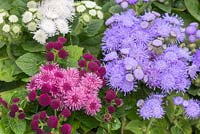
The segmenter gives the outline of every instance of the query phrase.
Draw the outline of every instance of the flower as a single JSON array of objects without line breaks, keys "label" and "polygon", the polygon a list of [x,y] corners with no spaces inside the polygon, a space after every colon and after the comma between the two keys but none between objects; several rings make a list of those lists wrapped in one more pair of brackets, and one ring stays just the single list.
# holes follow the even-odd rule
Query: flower
[{"label": "flower", "polygon": [[27,11],[22,15],[22,20],[25,24],[26,23],[30,22],[33,18],[33,14],[31,12]]},{"label": "flower", "polygon": [[27,27],[29,31],[35,31],[37,28],[37,24],[35,22],[31,22],[27,24]]},{"label": "flower", "polygon": [[28,98],[30,101],[34,101],[35,100],[37,95],[36,91],[32,91],[28,94]]},{"label": "flower", "polygon": [[46,60],[49,61],[53,61],[54,59],[54,53],[52,52],[47,52],[46,55]]},{"label": "flower", "polygon": [[96,97],[98,96],[92,95],[90,96],[89,96],[86,102],[85,109],[85,110],[87,114],[92,116],[96,115],[97,112],[99,112],[101,107],[102,107],[101,102],[99,98]]},{"label": "flower", "polygon": [[66,118],[70,117],[71,115],[71,113],[69,109],[64,109],[63,111],[62,109],[61,115],[65,117]]},{"label": "flower", "polygon": [[185,113],[188,118],[195,119],[200,117],[200,105],[199,101],[194,100],[190,99],[188,102],[189,104],[183,109],[185,109]]},{"label": "flower", "polygon": [[68,24],[65,20],[61,19],[56,19],[55,21],[57,28],[58,29],[60,33],[65,34],[66,34],[70,31],[69,28]]},{"label": "flower", "polygon": [[108,106],[107,108],[109,112],[110,114],[111,112],[111,114],[115,112],[115,107],[113,106]]},{"label": "flower", "polygon": [[116,93],[111,89],[110,89],[106,91],[105,100],[106,98],[107,102],[110,102],[116,98]]},{"label": "flower", "polygon": [[12,31],[16,34],[19,33],[21,29],[19,25],[15,25],[12,27]]},{"label": "flower", "polygon": [[18,118],[21,120],[25,119],[26,115],[23,111],[22,113],[19,113]]},{"label": "flower", "polygon": [[2,27],[2,30],[7,33],[10,32],[10,25],[6,24]]},{"label": "flower", "polygon": [[182,104],[184,100],[181,96],[178,96],[174,98],[174,104],[177,105],[181,105]]},{"label": "flower", "polygon": [[199,69],[200,67],[200,50],[198,49],[193,56],[193,60],[192,60],[194,65],[196,65]]},{"label": "flower", "polygon": [[146,99],[142,105],[141,105],[139,110],[138,110],[140,115],[143,119],[156,118],[162,118],[164,114],[164,110],[162,106],[162,100],[163,96],[162,95],[158,96],[160,95],[151,95],[150,97]]},{"label": "flower", "polygon": [[30,8],[36,8],[37,7],[37,3],[34,1],[30,1],[27,3],[27,7]]},{"label": "flower", "polygon": [[40,43],[43,44],[47,43],[46,42],[46,38],[47,40],[48,36],[43,30],[38,30],[35,32],[34,33],[33,39],[34,39]]},{"label": "flower", "polygon": [[47,114],[46,111],[41,111],[40,115],[39,113],[40,117],[38,117],[42,120],[45,120],[47,118]]},{"label": "flower", "polygon": [[39,27],[49,35],[47,36],[51,36],[50,37],[54,35],[56,32],[56,24],[54,23],[55,22],[50,19],[42,19],[40,24]]},{"label": "flower", "polygon": [[87,8],[94,8],[96,5],[96,3],[92,1],[82,1],[82,3],[84,3]]},{"label": "flower", "polygon": [[59,108],[60,106],[60,100],[56,99],[52,99],[54,100],[51,100],[50,107],[55,110]]},{"label": "flower", "polygon": [[86,60],[90,61],[94,58],[92,54],[86,53],[84,55],[83,53],[83,58]]},{"label": "flower", "polygon": [[47,121],[47,125],[51,128],[57,128],[58,124],[58,118],[55,116],[50,116]]},{"label": "flower", "polygon": [[64,59],[68,56],[68,52],[64,50],[59,50],[58,55],[60,58]]},{"label": "flower", "polygon": [[9,18],[8,18],[11,23],[15,23],[18,22],[18,17],[15,15],[10,15]]},{"label": "flower", "polygon": [[39,125],[38,120],[32,120],[31,123],[31,127],[33,130],[37,130],[39,127]]},{"label": "flower", "polygon": [[41,94],[38,99],[40,105],[45,107],[46,106],[50,105],[51,101],[51,99],[49,95],[47,94]]},{"label": "flower", "polygon": [[99,65],[95,62],[91,61],[90,63],[89,61],[88,68],[91,72],[95,72],[99,69]]},{"label": "flower", "polygon": [[12,104],[12,106],[11,104],[9,108],[11,112],[17,112],[19,109],[18,105],[14,104]]},{"label": "flower", "polygon": [[78,5],[76,9],[77,11],[77,12],[81,13],[85,11],[86,9],[87,8],[83,5],[79,5],[79,7]]},{"label": "flower", "polygon": [[70,134],[72,129],[71,125],[69,124],[63,124],[60,130],[62,134]]}]

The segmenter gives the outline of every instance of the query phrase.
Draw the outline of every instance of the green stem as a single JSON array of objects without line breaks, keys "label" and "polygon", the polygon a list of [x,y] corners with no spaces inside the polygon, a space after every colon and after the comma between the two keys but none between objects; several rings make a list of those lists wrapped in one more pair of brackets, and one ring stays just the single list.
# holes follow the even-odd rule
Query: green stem
[{"label": "green stem", "polygon": [[112,134],[111,131],[111,127],[109,123],[107,123],[107,128],[108,134]]},{"label": "green stem", "polygon": [[125,114],[124,116],[123,114],[122,121],[121,134],[124,134],[124,128],[126,124],[126,119]]},{"label": "green stem", "polygon": [[151,118],[149,123],[145,132],[145,134],[149,134],[149,131],[153,123],[154,119],[155,118]]},{"label": "green stem", "polygon": [[7,52],[8,57],[12,60],[15,61],[15,58],[12,54],[11,49],[11,43],[8,43],[7,46],[6,50]]}]

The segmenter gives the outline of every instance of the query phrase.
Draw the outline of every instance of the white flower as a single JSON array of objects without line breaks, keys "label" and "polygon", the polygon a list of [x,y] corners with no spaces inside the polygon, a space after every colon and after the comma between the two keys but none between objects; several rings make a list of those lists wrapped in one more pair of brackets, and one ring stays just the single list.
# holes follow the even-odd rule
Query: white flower
[{"label": "white flower", "polygon": [[37,8],[29,8],[29,11],[31,12],[35,12],[39,9]]},{"label": "white flower", "polygon": [[1,25],[4,21],[3,16],[0,16],[0,23]]},{"label": "white flower", "polygon": [[44,19],[40,22],[42,23],[39,25],[41,29],[45,31],[49,36],[53,36],[56,32],[56,26],[54,22],[55,21],[53,21],[49,19]]},{"label": "white flower", "polygon": [[97,11],[97,16],[99,19],[103,19],[103,15],[102,11]]},{"label": "white flower", "polygon": [[15,15],[10,15],[9,17],[9,21],[12,23],[18,22],[18,17]]},{"label": "white flower", "polygon": [[6,24],[5,24],[2,29],[4,32],[8,33],[10,30],[10,25]]},{"label": "white flower", "polygon": [[33,39],[34,39],[40,43],[43,44],[45,44],[47,39],[48,39],[48,37],[46,33],[42,30],[39,30],[35,32],[34,33]]},{"label": "white flower", "polygon": [[74,4],[73,0],[43,0],[40,5],[39,10],[43,16],[44,16],[51,19],[57,19],[59,18],[71,20],[73,15],[74,15],[75,10],[74,8]]},{"label": "white flower", "polygon": [[92,9],[93,10],[89,10],[89,14],[92,16],[96,16],[97,13],[96,10]]},{"label": "white flower", "polygon": [[86,9],[87,8],[83,5],[81,5],[76,8],[77,12],[81,13],[85,11]]},{"label": "white flower", "polygon": [[55,20],[56,25],[58,30],[59,30],[59,32],[63,34],[67,34],[69,31],[69,27],[67,22],[63,19],[59,19]]},{"label": "white flower", "polygon": [[27,27],[29,31],[35,31],[37,28],[37,24],[35,22],[31,22],[27,24]]},{"label": "white flower", "polygon": [[87,8],[94,8],[96,5],[96,3],[91,1],[82,1],[82,3],[84,3]]},{"label": "white flower", "polygon": [[103,9],[99,6],[95,6],[95,9],[99,10]]},{"label": "white flower", "polygon": [[41,13],[42,12],[36,12],[35,14],[38,19],[42,19],[43,17]]},{"label": "white flower", "polygon": [[83,14],[82,17],[85,22],[89,22],[90,20],[90,16],[87,14]]},{"label": "white flower", "polygon": [[26,23],[30,22],[33,18],[33,14],[31,12],[27,11],[22,15],[22,20],[25,24]]},{"label": "white flower", "polygon": [[27,7],[30,8],[37,8],[37,3],[34,1],[30,1],[27,3]]},{"label": "white flower", "polygon": [[21,30],[20,26],[19,25],[15,25],[12,27],[12,31],[16,34],[20,32]]}]

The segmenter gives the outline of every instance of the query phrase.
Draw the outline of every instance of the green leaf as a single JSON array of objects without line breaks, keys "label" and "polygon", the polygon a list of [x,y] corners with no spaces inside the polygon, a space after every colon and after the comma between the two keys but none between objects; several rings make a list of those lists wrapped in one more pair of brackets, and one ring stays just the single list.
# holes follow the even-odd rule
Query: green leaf
[{"label": "green leaf", "polygon": [[119,5],[115,5],[111,7],[110,6],[109,12],[112,14],[118,13],[122,11],[122,9]]},{"label": "green leaf", "polygon": [[84,29],[88,36],[93,36],[97,34],[103,25],[104,21],[105,20],[93,19],[89,22],[89,23],[85,29]]},{"label": "green leaf", "polygon": [[77,67],[78,60],[79,60],[83,53],[83,48],[79,47],[75,45],[69,45],[71,46],[67,46],[66,49],[67,50],[68,50],[69,55],[67,59],[67,62],[68,66],[73,67]]},{"label": "green leaf", "polygon": [[184,0],[185,4],[186,7],[189,12],[193,17],[199,21],[200,21],[200,1],[198,0]]},{"label": "green leaf", "polygon": [[113,121],[115,122],[112,122],[111,126],[111,130],[117,130],[121,127],[121,123],[119,119],[117,118]]},{"label": "green leaf", "polygon": [[171,2],[168,3],[170,4],[165,5],[167,4],[163,4],[158,2],[153,2],[154,5],[164,11],[168,13],[171,13]]},{"label": "green leaf", "polygon": [[13,118],[15,119],[10,119],[10,126],[12,130],[15,134],[24,134],[24,133],[26,130],[26,121],[24,120],[20,120],[17,118]]},{"label": "green leaf", "polygon": [[172,126],[174,127],[171,127],[171,134],[182,134],[181,130],[177,127],[176,126]]},{"label": "green leaf", "polygon": [[7,114],[6,116],[2,116],[0,122],[0,134],[13,134],[13,133],[11,129],[9,123],[10,125],[9,119]]},{"label": "green leaf", "polygon": [[9,3],[12,3],[12,0],[0,0],[1,5],[0,3],[0,9],[2,9],[9,10],[11,8],[11,4]]},{"label": "green leaf", "polygon": [[27,53],[19,57],[16,61],[17,66],[25,73],[30,76],[32,76],[38,72],[39,70],[39,66],[43,63],[44,63],[45,60],[44,57],[38,54],[31,53]]},{"label": "green leaf", "polygon": [[76,36],[80,34],[83,30],[83,24],[79,18],[76,18],[73,24],[72,29],[71,35]]},{"label": "green leaf", "polygon": [[130,131],[136,134],[143,134],[143,130],[145,127],[145,126],[144,122],[143,122],[139,120],[132,120],[132,121],[128,123],[125,127],[125,129]]},{"label": "green leaf", "polygon": [[23,49],[30,52],[38,52],[45,51],[45,49],[44,45],[39,44],[35,42],[29,41],[30,42],[26,42],[22,44]]},{"label": "green leaf", "polygon": [[107,134],[106,131],[106,130],[101,127],[99,127],[96,134]]}]

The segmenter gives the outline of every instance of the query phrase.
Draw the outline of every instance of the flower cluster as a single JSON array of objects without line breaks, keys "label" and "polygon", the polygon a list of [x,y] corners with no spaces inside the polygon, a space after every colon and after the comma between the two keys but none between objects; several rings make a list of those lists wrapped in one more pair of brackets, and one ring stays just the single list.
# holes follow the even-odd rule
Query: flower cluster
[{"label": "flower cluster", "polygon": [[70,30],[68,23],[70,21],[72,21],[75,11],[74,6],[74,1],[72,0],[44,0],[43,2],[37,3],[33,1],[31,1],[27,3],[28,11],[26,11],[23,15],[23,21],[26,25],[27,24],[28,29],[34,33],[33,39],[34,39],[40,43],[43,44],[45,44],[47,39],[55,35],[62,34],[67,34]]},{"label": "flower cluster", "polygon": [[80,13],[81,15],[81,17],[80,17],[83,22],[83,23],[87,23],[93,18],[103,19],[103,12],[101,11],[101,7],[96,4],[95,2],[91,1],[79,1],[81,2],[76,2],[75,5],[76,12]]},{"label": "flower cluster", "polygon": [[174,98],[174,104],[176,105],[180,105],[184,107],[185,113],[186,116],[191,119],[195,119],[200,118],[200,101],[192,99],[186,100],[185,100],[180,96],[178,96]]},{"label": "flower cluster", "polygon": [[185,33],[183,27],[183,23],[182,19],[175,15],[170,16],[166,14],[162,16],[156,12],[148,12],[141,16],[135,16],[134,10],[128,10],[128,11],[113,15],[110,19],[107,20],[106,25],[110,27],[105,31],[103,39],[102,48],[105,58],[102,60],[105,62],[106,72],[107,72],[106,77],[110,86],[115,89],[122,91],[126,93],[135,90],[136,85],[137,81],[142,81],[152,88],[161,88],[162,92],[180,91],[184,91],[190,87],[191,81],[190,77],[192,72],[188,71],[190,67],[191,69],[190,63],[192,59],[191,53],[186,49],[178,46],[179,42],[183,42],[185,38]]},{"label": "flower cluster", "polygon": [[19,34],[21,31],[21,27],[19,23],[19,19],[16,15],[12,14],[10,14],[6,11],[4,9],[0,9],[0,27],[3,33],[9,33],[10,36],[14,38],[16,38],[16,35],[20,35]]},{"label": "flower cluster", "polygon": [[56,56],[57,56],[62,59],[63,59],[67,58],[68,54],[69,53],[65,50],[63,48],[64,45],[63,44],[67,42],[67,39],[63,37],[58,37],[57,41],[55,42],[48,42],[46,46],[46,52],[47,50],[46,56],[46,60],[49,61],[54,61]]},{"label": "flower cluster", "polygon": [[195,22],[190,23],[185,29],[185,32],[187,36],[187,38],[190,43],[194,43],[198,40],[200,40],[200,30],[198,28],[199,24]]},{"label": "flower cluster", "polygon": [[18,119],[22,120],[25,119],[26,115],[22,108],[19,107],[19,105],[20,99],[18,98],[17,97],[12,99],[12,102],[9,106],[7,102],[0,97],[0,104],[2,104],[5,108],[9,110],[9,115],[11,118],[15,118],[17,115]]},{"label": "flower cluster", "polygon": [[[72,68],[64,69],[57,66],[59,65],[52,64],[48,64],[41,67],[40,72],[33,77],[27,87],[28,87],[29,91],[30,91],[29,96],[29,100],[32,101],[36,99],[36,96],[38,100],[40,105],[45,107],[48,106],[52,107],[54,109],[58,109],[58,110],[66,108],[68,108],[73,111],[78,110],[84,109],[87,114],[90,115],[94,115],[98,112],[100,111],[101,106],[101,102],[99,98],[97,97],[99,89],[102,87],[102,80],[96,74],[90,73],[85,73],[85,74],[81,76],[79,70]],[[36,92],[37,90],[41,90],[41,94],[37,94]]]},{"label": "flower cluster", "polygon": [[[44,134],[49,133],[51,134],[51,132],[44,132],[46,131],[42,129],[46,124],[49,128],[53,128],[54,129],[59,127],[59,124],[63,123],[62,122],[62,117],[64,118],[68,118],[71,114],[71,112],[67,109],[66,109],[62,111],[59,116],[61,118],[60,121],[58,117],[54,115],[48,116],[46,112],[47,111],[41,111],[41,112],[34,115],[32,121],[31,120],[31,125],[32,131],[33,129],[36,133],[41,134],[46,133]],[[71,134],[71,132],[72,128],[70,124],[65,123],[65,124],[62,125],[59,129],[61,133],[62,134]],[[40,127],[41,125],[42,127],[42,128]]]},{"label": "flower cluster", "polygon": [[[119,3],[122,8],[126,8],[130,5],[134,5],[138,3],[140,1],[138,0],[115,0],[115,1],[118,5]],[[147,2],[150,0],[143,0],[143,2]]]},{"label": "flower cluster", "polygon": [[164,95],[156,94],[150,96],[145,100],[138,100],[137,105],[137,107],[139,107],[138,111],[140,116],[144,119],[157,118],[162,118],[164,114],[164,110],[162,106],[163,99]]}]

